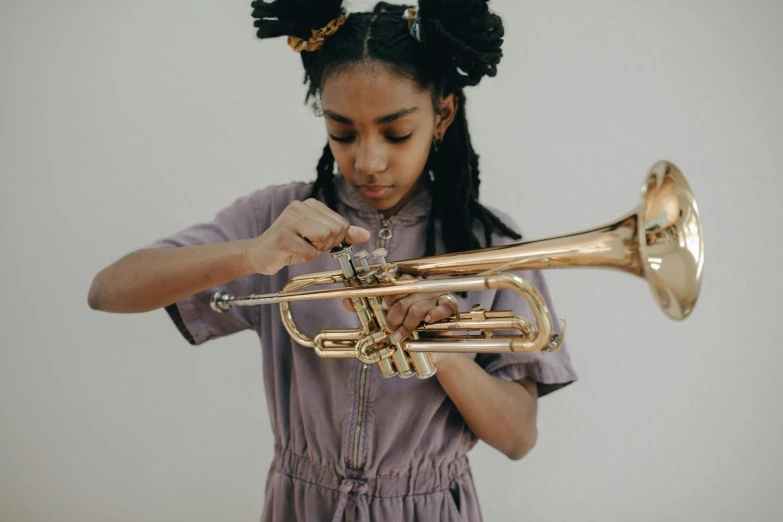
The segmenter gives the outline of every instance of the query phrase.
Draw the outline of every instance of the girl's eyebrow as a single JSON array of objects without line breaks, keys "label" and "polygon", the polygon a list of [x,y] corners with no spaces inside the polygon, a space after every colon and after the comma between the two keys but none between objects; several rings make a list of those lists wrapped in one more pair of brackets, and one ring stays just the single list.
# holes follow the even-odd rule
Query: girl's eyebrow
[{"label": "girl's eyebrow", "polygon": [[[409,114],[417,112],[420,109],[417,107],[413,107],[411,108],[403,109],[388,115],[376,118],[374,121],[375,124],[382,124],[389,123]],[[346,117],[329,110],[324,110],[325,115],[336,122],[348,125],[352,125],[353,121]]]}]

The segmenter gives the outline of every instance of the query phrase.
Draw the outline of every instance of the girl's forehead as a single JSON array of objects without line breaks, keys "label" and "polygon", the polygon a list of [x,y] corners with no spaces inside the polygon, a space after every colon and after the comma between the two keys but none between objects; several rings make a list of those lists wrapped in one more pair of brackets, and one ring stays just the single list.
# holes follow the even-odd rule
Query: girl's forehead
[{"label": "girl's forehead", "polygon": [[401,75],[382,65],[362,64],[334,72],[325,79],[322,91],[323,110],[335,112],[352,119],[358,117],[371,119],[415,106],[423,109],[422,105],[431,98],[430,92],[422,89],[411,79]]}]

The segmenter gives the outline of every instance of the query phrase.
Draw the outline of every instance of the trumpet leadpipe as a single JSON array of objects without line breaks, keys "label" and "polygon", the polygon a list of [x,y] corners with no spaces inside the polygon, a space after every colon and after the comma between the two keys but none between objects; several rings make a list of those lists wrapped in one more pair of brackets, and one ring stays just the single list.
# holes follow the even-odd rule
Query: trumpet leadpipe
[{"label": "trumpet leadpipe", "polygon": [[353,287],[260,294],[237,297],[224,293],[216,293],[212,299],[212,307],[215,311],[224,312],[235,306],[250,306],[302,301],[309,301],[365,297],[397,295],[402,294],[460,292],[493,288],[491,279],[499,276],[465,276],[459,277],[424,280],[400,281],[394,283],[373,285],[362,287]]}]

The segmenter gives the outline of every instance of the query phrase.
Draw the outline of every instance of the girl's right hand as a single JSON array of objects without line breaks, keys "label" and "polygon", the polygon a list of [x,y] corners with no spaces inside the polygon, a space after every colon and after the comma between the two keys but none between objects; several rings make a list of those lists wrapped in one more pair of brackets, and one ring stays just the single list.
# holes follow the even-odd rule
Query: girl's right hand
[{"label": "girl's right hand", "polygon": [[350,225],[347,220],[316,199],[309,199],[305,201],[293,201],[267,230],[261,236],[248,241],[246,253],[248,262],[253,273],[271,275],[276,273],[285,266],[312,261],[320,254],[328,251],[343,241],[352,244],[362,243],[369,240],[370,232],[363,228]]}]

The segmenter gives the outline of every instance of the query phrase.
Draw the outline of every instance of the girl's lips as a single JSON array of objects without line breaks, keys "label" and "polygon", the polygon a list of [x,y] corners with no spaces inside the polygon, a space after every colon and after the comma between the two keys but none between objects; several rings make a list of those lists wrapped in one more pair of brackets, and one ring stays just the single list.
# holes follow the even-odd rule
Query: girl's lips
[{"label": "girl's lips", "polygon": [[360,192],[365,196],[371,199],[379,199],[385,196],[391,189],[391,187],[384,186],[380,185],[361,185],[359,188]]}]

